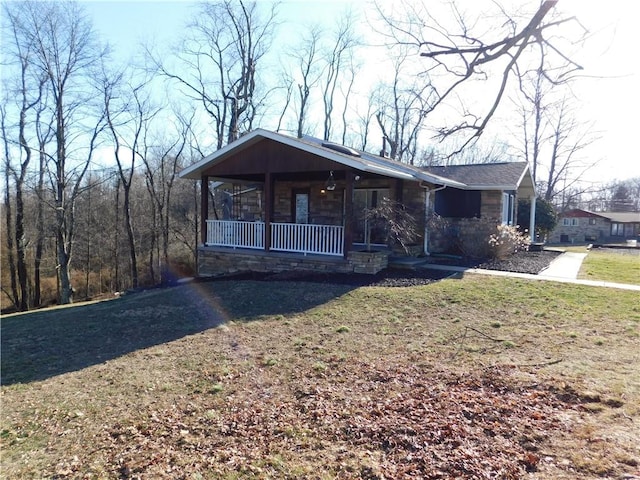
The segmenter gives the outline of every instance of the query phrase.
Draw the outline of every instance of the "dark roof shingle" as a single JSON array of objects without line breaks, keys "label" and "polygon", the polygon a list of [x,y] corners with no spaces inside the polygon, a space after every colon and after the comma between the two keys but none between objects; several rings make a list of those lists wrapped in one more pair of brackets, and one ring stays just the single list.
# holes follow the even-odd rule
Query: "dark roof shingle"
[{"label": "dark roof shingle", "polygon": [[471,187],[476,186],[506,186],[508,185],[517,186],[527,166],[527,162],[506,162],[504,163],[489,163],[481,164],[423,167],[424,170],[432,174],[448,178],[465,184]]}]

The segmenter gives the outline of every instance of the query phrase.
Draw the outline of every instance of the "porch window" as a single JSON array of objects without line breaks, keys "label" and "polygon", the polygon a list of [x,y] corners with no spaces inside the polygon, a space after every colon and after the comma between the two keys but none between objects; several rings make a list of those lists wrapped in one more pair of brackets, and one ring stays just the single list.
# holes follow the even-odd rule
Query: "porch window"
[{"label": "porch window", "polygon": [[382,189],[356,189],[354,192],[354,226],[353,239],[354,243],[369,244],[367,243],[382,245],[386,244],[387,234],[387,228],[380,225],[372,225],[365,218],[366,210],[378,207],[380,202],[385,198],[390,199],[390,191],[387,187]]}]

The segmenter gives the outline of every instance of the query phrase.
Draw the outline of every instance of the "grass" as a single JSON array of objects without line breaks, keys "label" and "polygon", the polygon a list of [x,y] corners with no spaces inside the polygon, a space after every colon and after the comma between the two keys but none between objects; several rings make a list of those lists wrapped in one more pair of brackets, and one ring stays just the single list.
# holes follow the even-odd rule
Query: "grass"
[{"label": "grass", "polygon": [[[640,309],[635,292],[565,284],[471,275],[420,287],[392,288],[321,285],[287,282],[211,282],[150,291],[92,305],[2,318],[2,422],[0,426],[1,467],[5,478],[351,478],[404,478],[423,462],[440,462],[438,467],[454,473],[455,462],[495,473],[498,464],[505,468],[501,478],[522,478],[531,466],[537,479],[586,479],[637,474],[640,457]],[[473,478],[474,473],[457,473],[457,478]],[[457,437],[461,446],[449,443]]]},{"label": "grass", "polygon": [[579,278],[585,279],[606,281],[631,284],[640,284],[640,254],[634,253],[623,253],[614,249],[600,250],[595,249],[590,251],[583,262],[581,269],[579,273]]}]

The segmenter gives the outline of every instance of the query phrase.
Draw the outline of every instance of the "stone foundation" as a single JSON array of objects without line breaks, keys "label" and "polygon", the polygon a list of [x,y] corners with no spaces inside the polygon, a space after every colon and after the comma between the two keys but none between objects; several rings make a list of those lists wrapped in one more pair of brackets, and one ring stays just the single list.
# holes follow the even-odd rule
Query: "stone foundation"
[{"label": "stone foundation", "polygon": [[354,273],[375,274],[384,269],[388,266],[389,251],[374,251],[370,252],[364,251],[351,251],[348,255],[348,260]]},{"label": "stone foundation", "polygon": [[279,272],[297,270],[303,270],[333,273],[363,273],[374,274],[387,267],[389,252],[382,251],[372,252],[353,251],[348,254],[347,258],[315,255],[304,255],[276,252],[225,249],[208,247],[199,247],[198,252],[198,275],[204,277],[221,276],[250,271],[261,272]]}]

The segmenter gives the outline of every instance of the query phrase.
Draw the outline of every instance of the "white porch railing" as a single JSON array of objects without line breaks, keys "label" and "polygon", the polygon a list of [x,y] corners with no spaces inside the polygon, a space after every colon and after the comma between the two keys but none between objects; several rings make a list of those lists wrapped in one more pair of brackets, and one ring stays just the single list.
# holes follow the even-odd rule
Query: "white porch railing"
[{"label": "white porch railing", "polygon": [[291,252],[331,255],[339,256],[343,255],[344,237],[344,227],[340,226],[285,223],[273,223],[271,226],[271,250]]},{"label": "white porch railing", "polygon": [[[344,248],[344,227],[340,226],[285,223],[271,223],[271,250],[297,253],[342,256]],[[207,246],[220,246],[236,248],[265,249],[265,222],[249,222],[226,220],[207,220]]]},{"label": "white porch railing", "polygon": [[245,222],[225,220],[207,220],[207,240],[206,245],[215,246],[223,246],[237,248],[264,249],[265,227],[264,222]]}]

